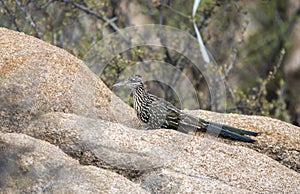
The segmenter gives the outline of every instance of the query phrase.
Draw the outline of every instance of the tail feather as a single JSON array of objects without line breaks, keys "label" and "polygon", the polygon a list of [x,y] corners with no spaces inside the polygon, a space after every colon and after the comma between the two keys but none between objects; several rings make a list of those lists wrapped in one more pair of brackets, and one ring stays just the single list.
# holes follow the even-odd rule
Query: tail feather
[{"label": "tail feather", "polygon": [[258,134],[259,133],[250,131],[237,128],[226,125],[221,124],[212,122],[208,122],[208,124],[213,125],[219,127],[220,127],[225,130],[226,130],[242,135],[244,135],[257,136]]},{"label": "tail feather", "polygon": [[255,140],[237,133],[231,131],[225,130],[215,125],[207,125],[206,128],[208,132],[211,132],[215,134],[218,134],[223,137],[232,139],[240,141],[252,143],[256,141]]},{"label": "tail feather", "polygon": [[252,143],[256,141],[252,139],[249,137],[243,135],[256,136],[258,135],[258,133],[233,127],[213,122],[209,122],[202,119],[190,115],[184,114],[185,115],[181,115],[182,119],[180,123],[179,128],[183,128],[181,130],[189,131],[194,130],[201,131],[205,132],[206,131],[228,138],[241,141]]}]

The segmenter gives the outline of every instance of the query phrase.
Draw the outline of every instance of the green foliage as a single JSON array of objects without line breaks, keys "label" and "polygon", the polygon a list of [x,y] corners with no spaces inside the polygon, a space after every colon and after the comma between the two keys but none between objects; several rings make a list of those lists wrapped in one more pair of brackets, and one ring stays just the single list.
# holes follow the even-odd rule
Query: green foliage
[{"label": "green foliage", "polygon": [[131,67],[138,61],[139,56],[141,56],[142,59],[143,53],[144,55],[143,50],[136,47],[136,48],[129,49],[129,50],[123,53],[121,53],[111,61],[110,65],[106,66],[102,74],[101,73],[101,78],[108,86],[112,86],[117,80],[119,76],[126,68]]},{"label": "green foliage", "polygon": [[254,87],[245,89],[240,88],[233,91],[233,94],[229,100],[230,104],[228,109],[237,113],[260,115],[268,116],[277,118],[282,120],[289,121],[290,119],[289,113],[287,107],[287,102],[286,85],[279,67],[282,63],[283,57],[285,53],[283,49],[277,63],[278,64],[273,66],[273,70],[269,71],[268,75],[265,79],[259,78],[256,79],[256,83]]},{"label": "green foliage", "polygon": [[[21,31],[39,38],[54,45],[58,46],[67,50],[79,58],[83,57],[93,43],[99,41],[102,37],[101,31],[103,27],[103,23],[95,18],[95,17],[80,10],[75,8],[71,1],[49,1],[45,0],[29,1],[25,2],[21,1],[8,0],[0,2],[0,20],[1,26],[11,29]],[[107,9],[109,5],[107,2],[92,0],[87,0],[84,5],[96,12],[105,15],[103,10]]]},{"label": "green foliage", "polygon": [[[225,75],[225,81],[228,88],[227,110],[240,113],[265,115],[289,121],[290,117],[287,107],[288,97],[286,93],[286,85],[281,66],[283,55],[281,51],[284,47],[288,52],[292,44],[288,40],[290,25],[287,15],[287,1],[283,0],[273,1],[266,1],[202,0],[195,17],[191,17],[193,1],[158,1],[138,0],[133,3],[138,3],[143,9],[143,14],[153,19],[153,23],[159,23],[177,28],[195,35],[192,21],[196,22],[206,44]],[[114,24],[120,28],[127,27],[127,15],[120,15],[120,1],[78,0],[74,1],[64,0],[57,1],[39,0],[35,1],[31,0],[24,1],[20,0],[0,0],[0,22],[1,26],[26,33],[37,37],[47,42],[65,49],[79,58],[83,58],[92,46],[99,41],[107,34],[116,31],[105,19],[115,19]],[[201,109],[210,109],[209,89],[200,71],[181,53],[164,48],[142,46],[127,50],[116,57],[107,65],[101,75],[101,79],[110,87],[114,84],[121,73],[129,67],[133,67],[136,63],[149,60],[156,60],[171,64],[182,72],[189,78],[198,94]],[[178,100],[171,88],[167,87],[160,83],[149,84],[149,89],[155,88],[160,95],[178,106]],[[153,68],[148,70],[154,72]],[[236,57],[232,56],[236,53]]]},{"label": "green foliage", "polygon": [[[282,120],[289,121],[290,117],[287,109],[285,89],[285,84],[283,79],[280,79],[280,85],[276,91],[276,98],[272,97],[271,99],[268,99],[268,95],[272,92],[265,88],[262,90],[258,91],[259,87],[251,88],[251,90],[244,91],[239,89],[234,91],[235,95],[235,99],[231,99],[226,102],[229,102],[227,110],[231,112],[246,114],[255,115],[262,115],[277,118]],[[258,83],[258,85],[262,86],[264,81],[260,80]]]}]

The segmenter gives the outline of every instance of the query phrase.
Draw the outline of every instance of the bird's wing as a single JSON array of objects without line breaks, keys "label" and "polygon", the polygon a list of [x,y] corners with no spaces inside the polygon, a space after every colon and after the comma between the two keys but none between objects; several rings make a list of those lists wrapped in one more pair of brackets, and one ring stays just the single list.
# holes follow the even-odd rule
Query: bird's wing
[{"label": "bird's wing", "polygon": [[161,98],[159,98],[153,95],[150,96],[152,100],[150,107],[151,114],[154,120],[158,122],[160,126],[158,127],[166,128],[175,129],[176,131],[179,125],[181,112],[181,111],[173,105],[167,101]]},{"label": "bird's wing", "polygon": [[[157,116],[159,112],[159,117],[153,118],[157,121],[159,120],[160,127],[165,128],[167,128],[177,130],[184,133],[193,133],[200,129],[201,128],[198,127],[203,125],[203,123],[199,122],[194,122],[194,119],[192,120],[187,117],[182,111],[173,105],[169,102],[161,98],[159,98],[155,96],[156,100],[154,100],[151,104],[151,111],[156,113]],[[204,129],[203,127],[203,131],[205,131]]]},{"label": "bird's wing", "polygon": [[246,142],[254,142],[254,140],[244,135],[250,135],[255,136],[258,134],[255,132],[244,130],[226,125],[221,124],[203,120],[203,119],[184,113],[166,100],[156,97],[156,100],[152,102],[151,108],[153,112],[158,113],[160,119],[156,118],[154,119],[160,121],[160,126],[164,128],[169,128],[177,130],[184,133],[189,133],[199,131],[205,132],[207,131],[214,134],[233,139]]}]

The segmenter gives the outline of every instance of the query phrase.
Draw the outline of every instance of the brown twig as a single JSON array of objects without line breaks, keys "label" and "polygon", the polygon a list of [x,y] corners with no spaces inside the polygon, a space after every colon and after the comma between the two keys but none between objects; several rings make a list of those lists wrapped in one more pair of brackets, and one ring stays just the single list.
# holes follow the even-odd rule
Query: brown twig
[{"label": "brown twig", "polygon": [[266,79],[262,81],[262,83],[258,92],[255,98],[255,99],[259,99],[262,95],[266,88],[266,86],[270,81],[274,79],[278,69],[279,69],[283,61],[283,58],[285,54],[285,49],[282,49],[280,53],[280,56],[278,61],[276,65],[274,66],[273,71],[270,71]]}]

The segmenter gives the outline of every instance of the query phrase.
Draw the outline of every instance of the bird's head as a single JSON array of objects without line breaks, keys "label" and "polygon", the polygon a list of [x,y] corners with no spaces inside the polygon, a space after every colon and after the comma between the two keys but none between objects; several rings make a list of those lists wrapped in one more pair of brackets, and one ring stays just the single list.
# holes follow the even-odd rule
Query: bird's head
[{"label": "bird's head", "polygon": [[133,75],[131,76],[126,80],[118,83],[117,83],[113,85],[115,87],[124,86],[128,87],[132,89],[135,89],[139,87],[143,87],[143,81],[141,76],[139,75]]}]

